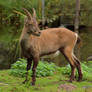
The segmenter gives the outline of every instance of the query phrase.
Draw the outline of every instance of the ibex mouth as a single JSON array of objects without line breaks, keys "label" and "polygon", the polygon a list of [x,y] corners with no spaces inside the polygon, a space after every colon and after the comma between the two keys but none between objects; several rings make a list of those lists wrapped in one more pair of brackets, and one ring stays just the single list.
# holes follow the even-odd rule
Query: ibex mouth
[{"label": "ibex mouth", "polygon": [[41,32],[33,32],[32,34],[36,36],[40,36],[41,34]]}]

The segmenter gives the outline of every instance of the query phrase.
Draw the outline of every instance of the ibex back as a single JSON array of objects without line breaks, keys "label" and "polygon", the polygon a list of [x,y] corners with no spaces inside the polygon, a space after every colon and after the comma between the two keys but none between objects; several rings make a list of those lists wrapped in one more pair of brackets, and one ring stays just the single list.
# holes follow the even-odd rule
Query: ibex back
[{"label": "ibex back", "polygon": [[38,28],[38,24],[36,20],[36,14],[34,8],[33,11],[33,16],[27,11],[29,10],[24,9],[24,11],[27,16],[24,21],[24,27],[22,31],[22,33],[20,39],[21,50],[24,57],[27,58],[27,68],[26,81],[25,79],[24,84],[28,79],[28,71],[31,67],[32,61],[33,63],[32,72],[33,70],[32,79],[32,85],[35,85],[36,77],[36,70],[38,63],[40,57],[46,55],[53,53],[54,53],[59,50],[65,57],[68,61],[71,67],[71,74],[69,82],[70,81],[74,80],[74,78],[75,66],[78,70],[78,74],[79,74],[78,80],[81,81],[82,79],[82,74],[80,62],[75,56],[73,52],[73,51],[78,39],[79,39],[78,35],[76,33],[69,30],[65,28],[50,28],[40,31],[39,26]]}]

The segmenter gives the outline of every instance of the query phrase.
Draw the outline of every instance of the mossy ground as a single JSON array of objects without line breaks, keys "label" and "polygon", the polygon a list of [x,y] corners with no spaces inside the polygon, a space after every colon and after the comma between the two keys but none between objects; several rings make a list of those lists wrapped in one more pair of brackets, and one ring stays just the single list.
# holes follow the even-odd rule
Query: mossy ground
[{"label": "mossy ground", "polygon": [[92,81],[85,80],[81,82],[74,81],[71,83],[70,83],[67,81],[65,81],[69,79],[69,76],[66,76],[59,73],[54,74],[53,76],[45,77],[37,78],[36,85],[34,86],[30,86],[30,84],[31,78],[30,81],[28,83],[24,84],[21,83],[24,81],[24,78],[15,77],[10,75],[9,74],[9,70],[4,70],[0,71],[0,92],[69,92],[61,89],[59,89],[59,86],[62,84],[72,84],[78,87],[76,89],[71,91],[72,92],[92,92]]}]

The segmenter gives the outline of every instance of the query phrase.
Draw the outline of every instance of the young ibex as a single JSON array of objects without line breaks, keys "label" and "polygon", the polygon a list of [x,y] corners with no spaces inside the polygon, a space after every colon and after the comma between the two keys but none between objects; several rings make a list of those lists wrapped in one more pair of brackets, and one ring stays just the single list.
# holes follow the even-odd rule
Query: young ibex
[{"label": "young ibex", "polygon": [[28,71],[31,67],[32,61],[33,59],[33,63],[32,72],[33,70],[32,79],[32,85],[35,85],[36,77],[36,70],[38,63],[40,57],[44,55],[48,55],[49,54],[54,53],[59,50],[65,57],[68,61],[71,67],[71,73],[70,80],[71,82],[74,78],[75,66],[78,70],[78,75],[79,73],[78,81],[81,81],[82,79],[82,74],[80,62],[75,56],[73,52],[75,46],[79,39],[78,35],[76,33],[69,30],[65,28],[51,28],[40,31],[39,26],[38,28],[38,24],[36,20],[36,14],[34,8],[33,11],[33,16],[29,13],[27,9],[23,9],[25,13],[27,16],[24,21],[24,27],[22,31],[22,33],[20,39],[21,50],[24,57],[27,58],[27,70],[26,81],[25,79],[24,84],[28,79]]}]

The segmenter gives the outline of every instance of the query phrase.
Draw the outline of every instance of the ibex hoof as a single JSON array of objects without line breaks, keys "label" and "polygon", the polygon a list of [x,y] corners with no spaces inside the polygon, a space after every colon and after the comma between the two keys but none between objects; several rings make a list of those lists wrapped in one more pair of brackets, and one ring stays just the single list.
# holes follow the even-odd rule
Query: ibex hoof
[{"label": "ibex hoof", "polygon": [[79,82],[80,82],[83,80],[81,79],[76,80]]},{"label": "ibex hoof", "polygon": [[72,82],[71,78],[70,80],[67,81],[69,82],[73,83]]},{"label": "ibex hoof", "polygon": [[82,75],[80,76],[79,77],[77,81],[80,82],[82,81]]}]

